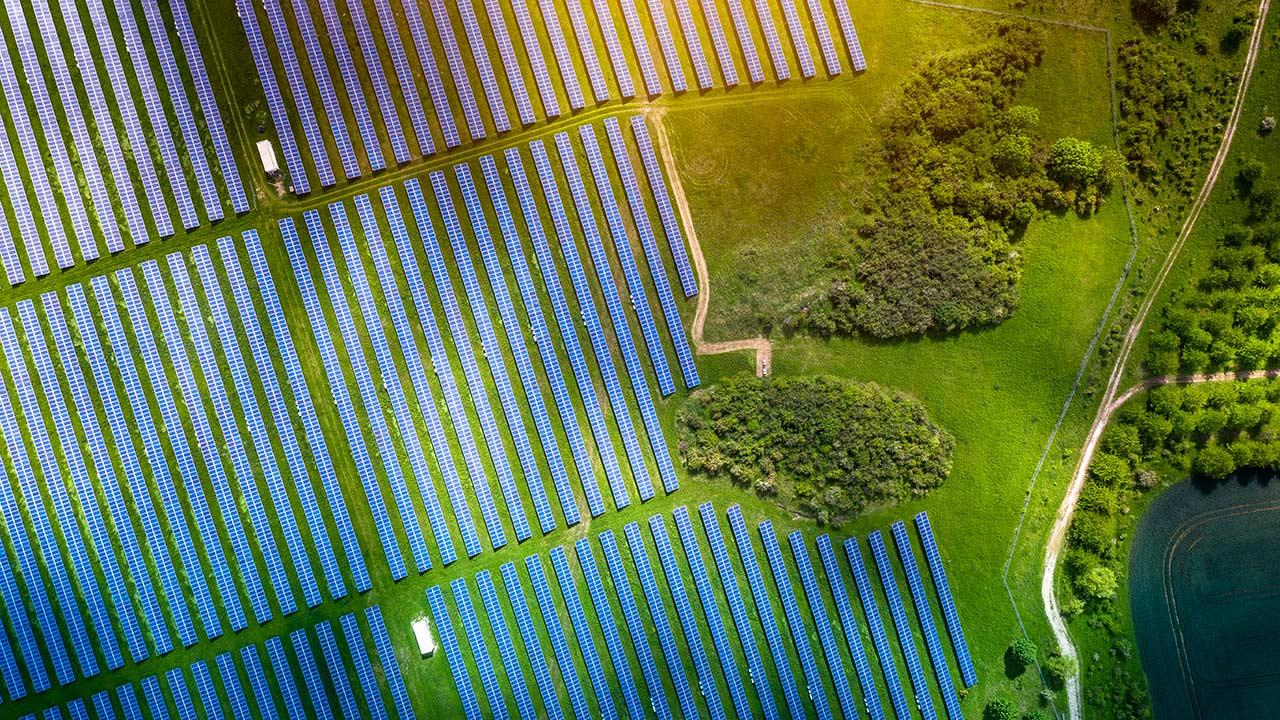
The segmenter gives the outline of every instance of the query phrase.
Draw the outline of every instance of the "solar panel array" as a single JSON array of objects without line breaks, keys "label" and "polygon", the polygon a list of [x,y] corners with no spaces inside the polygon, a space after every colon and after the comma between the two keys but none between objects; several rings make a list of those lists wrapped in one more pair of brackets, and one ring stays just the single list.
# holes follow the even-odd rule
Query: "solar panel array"
[{"label": "solar panel array", "polygon": [[[478,671],[490,715],[563,718],[562,699],[577,717],[672,717],[676,706],[684,717],[726,717],[720,691],[727,686],[734,716],[779,718],[771,677],[776,677],[791,716],[835,716],[825,697],[827,686],[835,689],[842,717],[884,718],[875,675],[862,648],[860,622],[849,601],[846,576],[828,536],[816,539],[821,565],[814,566],[805,538],[797,531],[787,536],[791,552],[784,553],[769,519],[759,524],[759,542],[753,539],[742,509],[733,505],[726,513],[736,545],[737,559],[724,541],[720,519],[710,502],[699,506],[702,541],[686,507],[673,510],[682,558],[673,545],[662,514],[648,518],[652,547],[634,521],[623,528],[631,560],[625,561],[613,530],[574,541],[575,568],[566,547],[553,547],[548,553],[560,594],[557,603],[539,554],[524,558],[526,581],[515,563],[501,566],[506,595],[524,649],[517,649],[510,635],[503,605],[488,570],[474,576],[486,609],[483,618],[472,608],[468,580],[454,579],[452,604],[437,587],[427,591],[433,617],[467,717],[481,716],[470,672]],[[891,648],[883,637],[878,606],[854,539],[848,540],[849,561],[890,689],[898,687]],[[851,648],[862,697],[847,678],[836,632],[843,632]],[[545,656],[526,593],[531,584],[553,654]],[[736,568],[740,563],[755,603],[755,619],[747,609]],[[808,692],[799,692],[792,674],[792,656],[799,658]],[[693,578],[702,614],[695,614],[685,584],[686,573]],[[708,544],[719,576],[716,583],[704,563],[702,539]],[[770,648],[772,667],[759,652],[758,626]],[[800,580],[805,602],[797,600],[790,578],[793,568]],[[752,688],[743,683],[736,657],[745,658]],[[599,542],[609,577],[601,572],[592,546]],[[589,620],[583,604],[581,581],[596,615]],[[560,614],[562,605],[574,630],[572,639],[565,633]],[[772,582],[762,572],[756,548],[763,548]],[[703,633],[709,634],[720,672],[714,670]],[[455,622],[461,622],[468,639],[464,648],[454,633]],[[873,533],[871,544],[879,566],[883,545]],[[654,548],[665,584],[660,582],[650,557]],[[646,603],[638,605],[632,589],[637,580]],[[601,659],[596,637],[603,637],[608,661]],[[578,675],[585,668],[592,690],[588,693]],[[809,643],[814,630],[822,650],[817,655]],[[532,667],[536,684],[529,686],[523,667]],[[501,663],[495,663],[489,637],[495,639]],[[881,577],[893,577],[886,554]],[[894,700],[898,718],[913,717]],[[682,657],[692,659],[694,686]],[[722,617],[721,602],[728,606],[732,624]],[[834,617],[826,611],[829,599],[838,609]],[[623,632],[630,636],[632,653],[624,647]],[[780,632],[779,613],[791,632]],[[897,594],[886,594],[892,610]],[[645,683],[638,685],[635,662]]]}]

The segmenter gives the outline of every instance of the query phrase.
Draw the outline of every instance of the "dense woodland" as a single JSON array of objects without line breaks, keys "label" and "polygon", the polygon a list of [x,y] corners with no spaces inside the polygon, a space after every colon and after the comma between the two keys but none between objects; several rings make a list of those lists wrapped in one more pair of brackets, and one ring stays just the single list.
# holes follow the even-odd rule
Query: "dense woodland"
[{"label": "dense woodland", "polygon": [[874,385],[827,377],[760,379],[744,374],[694,393],[679,414],[681,452],[687,469],[769,496],[776,496],[789,510],[827,524],[838,524],[867,509],[918,497],[941,485],[950,473],[954,438],[931,422],[919,400]]}]

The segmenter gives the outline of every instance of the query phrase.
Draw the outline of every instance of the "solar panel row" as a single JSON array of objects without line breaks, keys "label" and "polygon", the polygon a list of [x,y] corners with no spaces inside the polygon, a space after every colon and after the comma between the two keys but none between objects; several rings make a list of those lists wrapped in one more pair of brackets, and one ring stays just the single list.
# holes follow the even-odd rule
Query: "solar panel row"
[{"label": "solar panel row", "polygon": [[691,59],[692,59],[699,88],[706,90],[712,86],[713,80],[698,31],[694,22],[689,0],[674,0],[677,17]]},{"label": "solar panel row", "polygon": [[720,16],[714,0],[702,0],[701,5],[712,40],[725,84],[730,87],[734,87],[739,83],[738,72],[722,25]]},{"label": "solar panel row", "polygon": [[543,19],[544,28],[552,43],[553,55],[558,66],[562,84],[567,93],[571,109],[578,110],[585,108],[585,100],[578,81],[577,71],[572,60],[560,21],[554,0],[537,0]]},{"label": "solar panel row", "polygon": [[926,558],[943,613],[946,626],[954,648],[965,687],[969,687],[977,683],[976,674],[947,576],[932,527],[927,514],[921,511],[914,519],[924,550]]},{"label": "solar panel row", "polygon": [[645,717],[645,711],[635,684],[610,603],[589,539],[581,538],[574,545],[576,556],[590,595],[597,622],[605,639],[607,656],[622,690],[628,712],[633,719]]},{"label": "solar panel row", "polygon": [[[329,43],[343,82],[347,101],[354,116],[365,154],[372,171],[376,172],[385,169],[386,163],[357,69],[349,47],[344,43]],[[342,24],[333,0],[319,0],[325,32],[331,37],[342,35]],[[309,21],[300,19],[298,23],[310,56],[312,42],[308,37],[317,33]],[[327,74],[319,60],[313,58],[311,62],[313,74],[322,85]],[[306,0],[291,0],[296,14],[310,16]],[[326,109],[332,124],[345,126],[345,120],[340,113],[334,113]],[[340,138],[347,132],[334,130],[341,153],[345,146]],[[344,168],[349,166],[344,156]]]},{"label": "solar panel row", "polygon": [[491,32],[498,46],[499,56],[506,75],[511,92],[515,100],[522,125],[527,127],[535,123],[536,119],[521,69],[521,63],[515,51],[504,15],[500,0],[483,0]]},{"label": "solar panel row", "polygon": [[832,595],[864,698],[864,707],[873,720],[884,720],[885,716],[878,694],[875,680],[862,641],[861,636],[837,557],[829,536],[824,534],[817,538],[816,544]]},{"label": "solar panel row", "polygon": [[610,94],[589,27],[581,3],[567,3],[570,22],[581,57],[586,66],[594,97],[598,103],[602,103],[610,99]]},{"label": "solar panel row", "polygon": [[918,653],[905,607],[902,602],[896,578],[882,537],[878,530],[868,535],[868,540],[879,575],[902,652],[914,693],[917,707],[925,720],[935,720],[937,716],[933,706],[932,698]]},{"label": "solar panel row", "polygon": [[901,563],[907,578],[910,592],[919,622],[925,639],[926,647],[942,696],[946,711],[950,720],[959,720],[962,716],[959,706],[959,700],[952,681],[949,669],[933,617],[927,596],[907,533],[905,525],[900,521],[893,524],[891,528]]},{"label": "solar panel row", "polygon": [[414,74],[399,34],[396,16],[389,0],[374,0],[375,9],[382,27],[385,44],[391,56],[393,68],[405,106],[409,114],[411,124],[417,137],[420,153],[424,156],[429,156],[435,153],[434,142],[414,79]]},{"label": "solar panel row", "polygon": [[464,0],[456,5],[462,20],[471,50],[471,55],[476,66],[495,127],[500,133],[509,131],[511,126],[504,101],[490,59],[490,54],[476,16],[472,0]]},{"label": "solar panel row", "polygon": [[622,99],[630,99],[636,96],[634,83],[630,71],[627,58],[612,16],[612,11],[607,0],[593,0],[593,6],[595,10],[598,24],[604,36],[606,47]]},{"label": "solar panel row", "polygon": [[[264,91],[269,112],[285,157],[285,164],[293,189],[298,194],[303,195],[310,192],[310,183],[288,117],[288,113],[271,64],[271,60],[251,0],[237,0],[237,12],[241,19]],[[312,158],[314,162],[327,162],[327,155]]]},{"label": "solar panel row", "polygon": [[[262,6],[267,14],[269,25],[275,41],[278,55],[283,63],[294,106],[302,124],[303,132],[309,146],[312,163],[316,169],[322,187],[332,187],[336,181],[322,134],[315,114],[307,85],[285,22],[283,10],[278,2],[262,2]],[[272,95],[280,90],[275,89],[274,70],[267,68],[272,79],[263,78],[264,89],[267,93],[269,108],[274,101]],[[287,115],[277,115],[273,110],[273,121],[280,129],[289,131]],[[285,148],[287,164],[289,161],[289,145],[293,139],[285,140],[282,136],[281,141]],[[261,40],[250,35],[251,49],[256,49]],[[252,12],[252,7],[241,7],[241,11]],[[294,174],[294,167],[289,165],[290,174]],[[255,17],[252,23],[256,26],[257,21]],[[269,57],[266,62],[269,67]]]}]

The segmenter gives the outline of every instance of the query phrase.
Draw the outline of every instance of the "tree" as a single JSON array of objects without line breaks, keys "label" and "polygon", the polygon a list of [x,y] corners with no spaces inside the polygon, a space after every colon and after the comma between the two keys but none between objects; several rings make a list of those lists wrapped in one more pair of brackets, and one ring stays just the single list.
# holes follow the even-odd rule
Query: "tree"
[{"label": "tree", "polygon": [[1036,662],[1038,651],[1037,646],[1029,639],[1025,637],[1019,637],[1013,641],[1008,651],[1011,658],[1017,663],[1024,668],[1031,665]]},{"label": "tree", "polygon": [[1095,600],[1108,600],[1114,598],[1118,590],[1118,582],[1114,571],[1107,567],[1099,565],[1091,568],[1085,572],[1078,578],[1077,583],[1079,590],[1088,597]]},{"label": "tree", "polygon": [[1032,151],[1030,139],[1020,134],[1009,134],[1001,138],[992,149],[992,161],[999,170],[1007,175],[1015,176],[1024,174],[1031,169],[1031,155]]},{"label": "tree", "polygon": [[1071,137],[1065,137],[1054,142],[1049,151],[1047,169],[1050,177],[1063,185],[1079,188],[1087,187],[1095,181],[1102,169],[1103,154],[1088,141]]},{"label": "tree", "polygon": [[1022,715],[1022,720],[1049,720],[1049,716],[1044,711],[1037,709],[1033,710],[1030,710]]},{"label": "tree", "polygon": [[1134,13],[1139,19],[1154,23],[1164,23],[1169,21],[1178,13],[1178,0],[1133,0],[1133,7]]},{"label": "tree", "polygon": [[997,698],[988,703],[983,714],[984,720],[1018,720],[1019,714],[1019,710],[1016,704],[1011,700],[1007,698]]},{"label": "tree", "polygon": [[1047,674],[1050,680],[1059,685],[1065,682],[1067,678],[1074,676],[1077,671],[1077,664],[1073,659],[1064,655],[1055,652],[1049,656],[1044,666]]},{"label": "tree", "polygon": [[1218,445],[1209,445],[1201,450],[1196,456],[1193,465],[1193,469],[1197,474],[1209,479],[1220,481],[1225,479],[1236,470],[1236,461],[1231,452]]},{"label": "tree", "polygon": [[1131,478],[1132,470],[1127,461],[1115,455],[1104,452],[1099,452],[1095,456],[1090,467],[1090,474],[1095,480],[1111,487],[1119,487],[1127,484]]}]

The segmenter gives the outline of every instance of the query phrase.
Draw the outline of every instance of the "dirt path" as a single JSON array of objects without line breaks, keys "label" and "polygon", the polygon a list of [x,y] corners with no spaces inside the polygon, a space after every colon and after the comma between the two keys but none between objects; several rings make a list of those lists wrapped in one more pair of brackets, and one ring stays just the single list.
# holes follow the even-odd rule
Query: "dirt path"
[{"label": "dirt path", "polygon": [[[1181,376],[1155,378],[1145,381],[1123,393],[1119,392],[1132,351],[1156,298],[1211,195],[1225,163],[1244,108],[1244,102],[1253,73],[1271,0],[1260,0],[1257,15],[1230,118],[1204,184],[1194,201],[1187,218],[1125,336],[1112,368],[1104,394],[1067,492],[1059,508],[1046,550],[1041,587],[1042,597],[1051,626],[1061,652],[1079,665],[1078,653],[1071,639],[1057,602],[1054,579],[1066,534],[1092,458],[1113,412],[1137,392],[1164,384],[1202,382],[1272,376],[1272,370],[1255,373]],[[1079,672],[1066,682],[1070,720],[1082,719],[1082,691]]]},{"label": "dirt path", "polygon": [[706,355],[742,351],[754,351],[756,358],[756,375],[762,377],[770,373],[771,368],[772,346],[767,338],[761,337],[710,343],[705,341],[703,333],[711,295],[711,287],[709,275],[688,204],[672,153],[664,122],[666,109],[662,107],[651,107],[645,111],[655,129],[660,154],[688,242],[698,279],[699,296],[691,331],[692,341],[697,354]]}]

